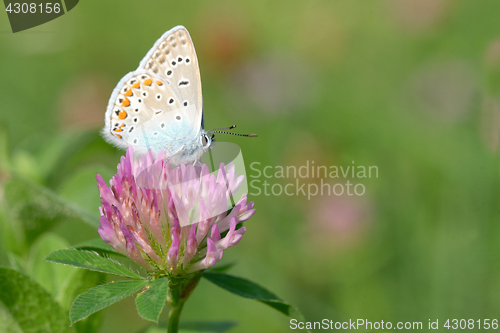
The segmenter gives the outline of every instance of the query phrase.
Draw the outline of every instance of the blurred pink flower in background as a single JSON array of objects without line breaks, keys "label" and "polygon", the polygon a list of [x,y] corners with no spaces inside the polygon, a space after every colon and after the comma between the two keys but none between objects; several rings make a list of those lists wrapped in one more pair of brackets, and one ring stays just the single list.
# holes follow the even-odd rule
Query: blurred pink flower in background
[{"label": "blurred pink flower in background", "polygon": [[373,210],[369,199],[364,196],[349,196],[345,194],[341,196],[330,195],[318,196],[311,201],[306,214],[308,220],[307,226],[308,240],[305,245],[313,252],[328,255],[352,246],[363,240],[365,235],[369,228],[373,218]]},{"label": "blurred pink flower in background", "polygon": [[487,147],[489,149],[493,152],[498,152],[499,146],[500,118],[500,100],[490,97],[486,97],[483,103],[481,111],[480,126],[480,135],[482,140]]},{"label": "blurred pink flower in background", "polygon": [[253,34],[247,13],[240,3],[236,2],[219,4],[209,3],[200,11],[198,19],[197,34],[201,37],[196,40],[198,53],[200,59],[205,59],[201,66],[206,70],[215,70],[218,72],[212,74],[227,74],[238,64],[244,61],[252,47],[252,38]]},{"label": "blurred pink flower in background", "polygon": [[[336,157],[334,151],[326,149],[321,141],[320,141],[311,133],[302,129],[295,128],[289,130],[286,137],[282,140],[283,148],[279,150],[283,153],[283,162],[277,164],[288,166],[294,166],[298,168],[304,165],[309,161],[311,165],[324,165],[329,165],[334,163]],[[316,177],[314,178],[302,178],[301,181],[305,183],[318,183],[320,179]],[[288,143],[293,142],[293,145]]]},{"label": "blurred pink flower in background", "polygon": [[214,266],[221,258],[224,250],[237,244],[246,230],[245,226],[237,229],[239,223],[246,221],[254,214],[253,202],[247,203],[246,192],[228,213],[228,203],[231,193],[235,193],[241,184],[244,176],[236,176],[233,163],[221,164],[217,177],[209,172],[208,166],[181,165],[171,170],[164,154],[159,153],[155,160],[150,154],[133,159],[133,148],[129,148],[117,167],[118,171],[108,186],[100,175],[96,175],[101,198],[101,224],[98,229],[102,239],[120,253],[128,256],[147,271],[178,276]]},{"label": "blurred pink flower in background", "polygon": [[500,118],[500,39],[497,38],[490,43],[485,50],[484,61],[485,66],[487,69],[486,73],[487,77],[488,93],[483,97],[483,101],[481,111],[480,126],[479,130],[482,140],[489,149],[494,152],[498,152],[499,146]]},{"label": "blurred pink flower in background", "polygon": [[243,109],[251,107],[256,108],[264,115],[268,116],[306,109],[314,103],[317,92],[316,79],[308,66],[298,58],[288,53],[281,52],[279,53],[269,54],[247,62],[235,69],[227,84],[228,88],[233,90],[231,109],[239,113]]},{"label": "blurred pink flower in background", "polygon": [[444,20],[446,16],[450,11],[452,2],[448,0],[392,0],[387,2],[389,10],[393,19],[405,32],[416,33],[424,32],[435,26]]},{"label": "blurred pink flower in background", "polygon": [[485,62],[488,67],[496,67],[500,66],[500,39],[496,39],[489,45],[486,51],[485,58]]}]

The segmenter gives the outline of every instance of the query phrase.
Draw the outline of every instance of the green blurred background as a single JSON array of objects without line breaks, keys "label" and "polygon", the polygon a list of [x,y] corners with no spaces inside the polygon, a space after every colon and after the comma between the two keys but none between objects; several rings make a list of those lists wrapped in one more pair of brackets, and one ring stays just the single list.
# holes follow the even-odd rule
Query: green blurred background
[{"label": "green blurred background", "polygon": [[[202,76],[206,129],[237,124],[240,133],[259,133],[259,138],[217,137],[240,145],[250,175],[251,162],[274,166],[304,165],[308,159],[318,165],[353,165],[378,166],[379,178],[352,181],[366,185],[365,196],[277,196],[253,195],[257,212],[247,224],[248,230],[240,244],[224,253],[223,262],[239,262],[232,272],[258,282],[301,309],[309,321],[327,318],[337,321],[361,318],[373,321],[414,321],[497,318],[500,312],[500,252],[498,138],[500,123],[500,2],[495,0],[265,1],[84,1],[69,13],[47,24],[12,35],[6,14],[0,14],[0,123],[2,127],[0,181],[4,184],[19,175],[48,188],[98,216],[99,199],[94,174],[110,179],[122,153],[104,142],[97,133],[104,123],[104,114],[110,94],[120,78],[135,67],[160,35],[179,23],[187,27],[196,47]],[[288,319],[265,305],[236,297],[203,280],[184,309],[183,320],[235,319],[239,324],[235,332],[289,332]],[[72,244],[97,237],[97,230],[72,218],[31,220],[47,225],[26,227],[12,217],[7,200],[2,203],[0,265],[12,265],[11,251],[21,260],[31,260],[42,249],[39,228]],[[137,315],[132,298],[106,309],[101,332],[137,332],[150,324]],[[270,184],[295,182],[289,179],[269,179]],[[8,197],[8,188],[1,187],[0,198]],[[320,179],[311,178],[300,181],[319,184]],[[330,183],[346,181],[327,179]]]}]

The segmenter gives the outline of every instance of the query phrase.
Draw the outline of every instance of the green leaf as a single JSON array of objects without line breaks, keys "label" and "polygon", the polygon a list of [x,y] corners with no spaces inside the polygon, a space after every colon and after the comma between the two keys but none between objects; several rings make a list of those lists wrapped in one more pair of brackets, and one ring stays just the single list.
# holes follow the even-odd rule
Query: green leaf
[{"label": "green leaf", "polygon": [[77,332],[78,333],[92,333],[99,332],[103,321],[104,315],[104,313],[99,311],[99,312],[94,313],[88,317],[73,324],[73,326]]},{"label": "green leaf", "polygon": [[62,198],[52,191],[29,180],[18,177],[12,177],[5,185],[4,189],[6,204],[9,209],[12,216],[23,225],[26,235],[26,240],[30,243],[39,235],[64,220],[68,218],[74,217],[95,227],[100,224],[99,217],[91,214],[75,204]]},{"label": "green leaf", "polygon": [[[25,234],[23,226],[14,218],[12,216],[6,204],[5,206],[5,200],[0,200],[0,250],[7,253],[11,252],[20,255],[24,254],[26,250]],[[0,179],[0,188],[2,188],[3,184]],[[0,177],[2,177],[1,173]]]},{"label": "green leaf", "polygon": [[139,281],[122,281],[109,283],[95,287],[77,297],[71,307],[70,312],[70,319],[72,324],[86,318],[92,314],[121,300],[139,291],[147,285],[148,281],[144,280]]},{"label": "green leaf", "polygon": [[127,268],[121,264],[109,258],[105,258],[94,252],[92,252],[74,249],[65,249],[50,253],[45,260],[91,270],[127,277],[134,279],[143,279],[145,278]]},{"label": "green leaf", "polygon": [[[79,170],[91,168],[95,166],[98,168],[98,172],[102,174],[105,179],[109,179],[116,173],[116,169],[114,170],[104,166],[109,165],[116,165],[116,161],[124,153],[115,149],[103,141],[99,131],[85,131],[76,136],[72,135],[73,140],[62,153],[59,159],[52,167],[46,181],[54,188],[63,189],[66,185],[67,180],[74,184],[71,178],[79,173]],[[95,173],[92,178],[91,184],[95,195],[97,192]],[[64,189],[65,195],[69,194]],[[86,191],[87,187],[83,190]]]},{"label": "green leaf", "polygon": [[246,279],[222,273],[217,273],[206,271],[203,274],[204,277],[213,283],[226,290],[239,296],[251,299],[257,300],[270,306],[282,313],[288,316],[293,317],[304,318],[297,309],[266,289]]},{"label": "green leaf", "polygon": [[23,333],[22,329],[15,320],[10,314],[7,308],[0,302],[0,332],[17,333]]},{"label": "green leaf", "polygon": [[111,254],[123,256],[122,254],[115,251],[112,247],[107,244],[100,238],[95,239],[83,242],[73,246],[74,248],[86,250],[94,251],[100,254]]},{"label": "green leaf", "polygon": [[39,162],[34,155],[24,150],[18,149],[13,153],[12,158],[12,170],[15,170],[16,174],[31,180],[39,184],[43,183],[43,175],[41,170],[39,167]]},{"label": "green leaf", "polygon": [[21,257],[14,253],[8,251],[7,256],[9,262],[10,268],[22,273],[28,275],[26,271],[26,265],[25,261]]},{"label": "green leaf", "polygon": [[50,253],[57,250],[67,248],[69,245],[66,240],[55,234],[51,233],[45,233],[37,239],[31,247],[26,266],[26,271],[30,277],[38,283],[48,291],[49,291],[56,299],[64,280],[76,269],[68,266],[56,265],[44,261],[44,258]]},{"label": "green leaf", "polygon": [[66,314],[61,308],[53,299],[49,293],[27,276],[12,269],[0,267],[0,302],[2,306],[0,308],[0,332],[45,332],[62,333],[71,332]]},{"label": "green leaf", "polygon": [[62,306],[64,308],[68,310],[73,302],[77,296],[98,285],[104,284],[106,281],[106,275],[100,272],[93,271],[87,270],[75,269],[71,275],[63,282],[61,288],[60,286],[61,291],[58,295],[57,299]]},{"label": "green leaf", "polygon": [[51,180],[48,178],[60,176],[59,168],[71,155],[75,153],[77,147],[88,142],[87,133],[82,133],[71,131],[73,132],[57,133],[46,140],[42,146],[37,150],[37,154],[38,167],[45,180]]},{"label": "green leaf", "polygon": [[[71,275],[62,283],[61,290],[56,300],[61,304],[64,309],[69,310],[73,302],[77,296],[98,285],[105,283],[106,279],[106,275],[102,273],[88,270],[75,269]],[[87,318],[76,323],[74,327],[78,333],[93,333],[98,331],[103,318],[102,312],[98,312],[93,314]],[[54,266],[59,266],[57,265],[50,264]]]},{"label": "green leaf", "polygon": [[105,180],[110,179],[116,173],[116,169],[114,172],[106,167],[101,165],[88,165],[80,169],[73,171],[60,185],[58,188],[58,194],[62,197],[69,201],[78,203],[80,207],[91,213],[97,217],[99,217],[99,212],[97,208],[101,205],[99,193],[96,178],[96,174],[101,174]]},{"label": "green leaf", "polygon": [[157,323],[160,315],[164,307],[167,296],[168,288],[168,278],[162,278],[148,282],[146,288],[143,292],[139,293],[136,299],[136,304],[139,315],[145,319],[152,321]]}]

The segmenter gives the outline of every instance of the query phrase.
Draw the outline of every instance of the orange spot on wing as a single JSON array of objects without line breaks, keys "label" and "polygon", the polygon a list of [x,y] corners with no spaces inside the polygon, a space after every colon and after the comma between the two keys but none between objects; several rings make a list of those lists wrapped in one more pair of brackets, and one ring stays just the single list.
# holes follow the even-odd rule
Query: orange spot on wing
[{"label": "orange spot on wing", "polygon": [[124,127],[125,125],[126,124],[122,124],[118,127]]},{"label": "orange spot on wing", "polygon": [[[118,114],[118,118],[122,120],[126,118],[128,114],[126,113],[128,112],[122,111]],[[120,127],[122,127],[121,125]]]},{"label": "orange spot on wing", "polygon": [[158,86],[162,86],[163,84],[163,82],[158,80],[157,82],[156,80],[156,82]]},{"label": "orange spot on wing", "polygon": [[150,86],[152,84],[152,80],[150,79],[146,79],[144,82],[145,85]]},{"label": "orange spot on wing", "polygon": [[130,105],[130,100],[129,102],[128,98],[125,97],[122,103],[122,106],[126,107]]},{"label": "orange spot on wing", "polygon": [[140,86],[139,82],[136,82],[132,87],[136,89],[140,88]]},{"label": "orange spot on wing", "polygon": [[129,97],[133,95],[132,91],[130,88],[128,91],[124,93],[125,96],[129,96]]},{"label": "orange spot on wing", "polygon": [[118,129],[114,129],[114,132],[120,132],[124,131],[120,128],[116,128]]},{"label": "orange spot on wing", "polygon": [[122,139],[122,136],[118,134],[115,135],[120,139]]}]

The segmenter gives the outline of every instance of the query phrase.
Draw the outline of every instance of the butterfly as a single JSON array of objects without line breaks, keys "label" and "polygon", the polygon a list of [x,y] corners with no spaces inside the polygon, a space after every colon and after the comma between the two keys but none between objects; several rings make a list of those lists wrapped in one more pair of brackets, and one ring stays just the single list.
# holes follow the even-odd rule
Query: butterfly
[{"label": "butterfly", "polygon": [[[149,151],[156,153],[163,149],[172,164],[191,163],[195,162],[213,146],[215,133],[226,133],[220,128],[209,131],[204,131],[204,118],[200,72],[194,46],[187,29],[182,26],[176,26],[162,35],[142,60],[136,70],[124,76],[113,91],[105,115],[105,125],[102,131],[105,140],[120,148],[133,147],[135,153],[145,154]],[[232,126],[224,129],[231,129],[236,126]],[[242,134],[228,133],[236,135]]]}]

